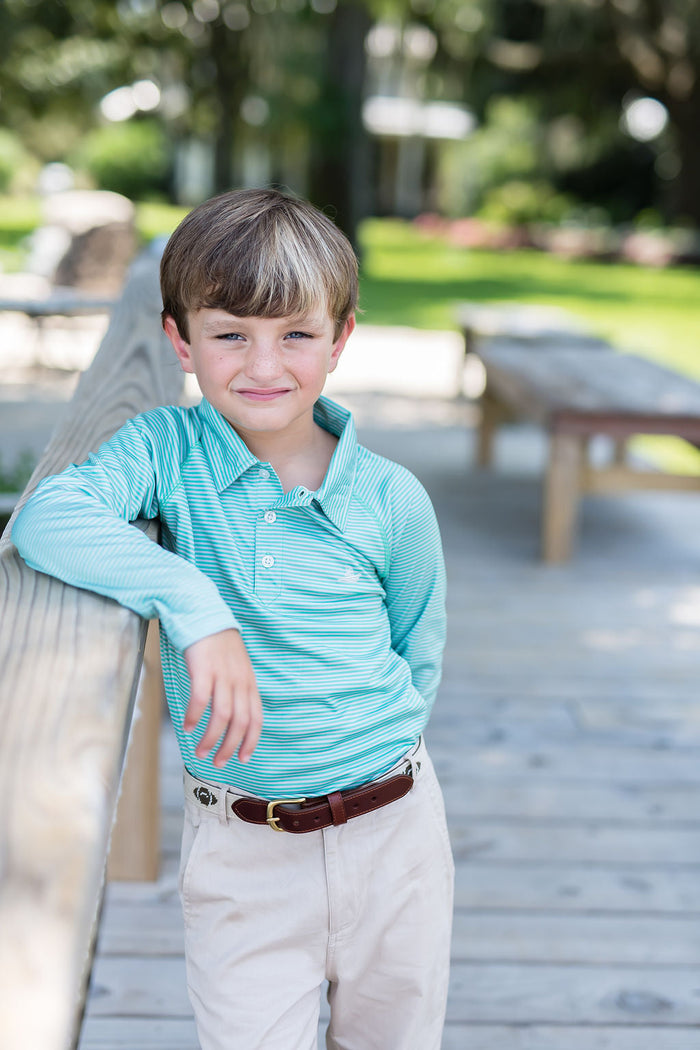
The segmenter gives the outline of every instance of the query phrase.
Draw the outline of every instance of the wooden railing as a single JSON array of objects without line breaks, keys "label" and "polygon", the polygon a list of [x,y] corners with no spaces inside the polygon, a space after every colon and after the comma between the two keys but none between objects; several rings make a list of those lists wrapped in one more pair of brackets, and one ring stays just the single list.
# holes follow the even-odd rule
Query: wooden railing
[{"label": "wooden railing", "polygon": [[[0,542],[0,1042],[1,1050],[63,1050],[75,1043],[89,968],[115,806],[137,693],[148,704],[137,720],[110,867],[121,877],[154,877],[157,860],[157,737],[161,688],[155,649],[151,680],[140,675],[148,625],[132,612],[105,598],[69,586],[26,567],[11,542],[12,518]],[[86,457],[133,415],[159,404],[178,402],[182,388],[182,372],[160,328],[157,260],[144,255],[135,263],[93,364],[82,377],[65,421],[55,432],[22,498],[20,506],[41,478]]]}]

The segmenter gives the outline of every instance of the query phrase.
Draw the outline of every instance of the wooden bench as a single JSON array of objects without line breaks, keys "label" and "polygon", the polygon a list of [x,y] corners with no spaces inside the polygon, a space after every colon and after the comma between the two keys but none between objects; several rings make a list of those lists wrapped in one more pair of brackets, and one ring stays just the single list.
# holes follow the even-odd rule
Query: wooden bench
[{"label": "wooden bench", "polygon": [[[561,333],[536,341],[500,336],[479,339],[476,351],[485,368],[486,384],[481,400],[481,418],[476,459],[481,467],[491,463],[495,431],[508,414],[530,419],[545,427],[549,435],[549,457],[544,484],[542,508],[542,556],[546,562],[563,562],[571,556],[580,497],[585,493],[612,493],[637,489],[700,490],[700,477],[677,475],[632,467],[626,460],[625,448],[628,438],[641,434],[672,435],[700,445],[700,385],[649,360],[630,354],[620,353],[599,342],[585,342]],[[587,454],[590,439],[605,434],[614,441],[613,463],[603,467],[593,466]]]},{"label": "wooden bench", "polygon": [[562,308],[542,304],[500,303],[463,303],[457,307],[455,316],[464,338],[465,355],[477,351],[482,338],[503,336],[520,340],[542,347],[561,340],[563,336],[580,346],[592,349],[609,346],[607,342],[594,334],[577,318]]},{"label": "wooden bench", "polygon": [[0,297],[0,311],[15,312],[21,313],[33,320],[40,321],[52,316],[77,316],[86,314],[110,312],[116,304],[118,298],[92,295],[67,288],[53,288],[43,298],[21,297]]},{"label": "wooden bench", "polygon": [[[135,722],[110,866],[115,875],[155,878],[158,853],[158,731],[162,708],[157,648],[151,636],[146,672],[141,671],[148,624],[116,603],[31,570],[22,562],[11,542],[12,518],[0,542],[0,717],[0,1046],[19,1050],[65,1050],[77,1037],[101,895],[110,833],[136,697],[140,694],[140,717]],[[136,262],[92,367],[82,376],[65,423],[55,432],[22,498],[46,475],[83,460],[131,416],[156,405],[179,401],[183,375],[161,330],[157,259],[144,257]]]}]

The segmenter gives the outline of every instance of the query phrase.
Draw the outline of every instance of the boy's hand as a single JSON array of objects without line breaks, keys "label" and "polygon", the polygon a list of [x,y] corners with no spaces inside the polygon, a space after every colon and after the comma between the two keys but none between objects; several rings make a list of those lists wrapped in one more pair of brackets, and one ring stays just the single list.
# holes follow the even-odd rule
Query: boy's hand
[{"label": "boy's hand", "polygon": [[240,634],[237,630],[230,629],[203,638],[186,649],[184,655],[190,677],[191,691],[184,722],[185,732],[191,732],[197,725],[210,701],[211,713],[207,729],[196,749],[196,755],[201,758],[209,754],[221,736],[225,734],[213,760],[215,766],[224,766],[240,743],[239,761],[246,762],[250,757],[258,741],[262,725],[262,707],[251,662]]}]

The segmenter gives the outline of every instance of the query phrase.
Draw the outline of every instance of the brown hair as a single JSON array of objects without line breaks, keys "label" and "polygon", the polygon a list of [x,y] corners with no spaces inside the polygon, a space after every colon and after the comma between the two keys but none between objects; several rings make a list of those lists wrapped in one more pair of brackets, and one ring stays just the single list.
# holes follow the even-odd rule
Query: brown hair
[{"label": "brown hair", "polygon": [[233,190],[202,203],[186,216],[168,240],[161,262],[162,317],[172,316],[183,339],[189,340],[188,312],[207,307],[221,309],[238,316],[278,317],[305,313],[323,304],[335,323],[335,339],[356,307],[358,295],[357,259],[348,240],[329,218],[307,202],[273,189]]}]

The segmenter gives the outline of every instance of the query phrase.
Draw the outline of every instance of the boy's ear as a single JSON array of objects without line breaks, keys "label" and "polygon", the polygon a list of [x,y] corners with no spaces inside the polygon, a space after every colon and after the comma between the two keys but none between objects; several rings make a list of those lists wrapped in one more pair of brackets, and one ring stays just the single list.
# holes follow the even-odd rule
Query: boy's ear
[{"label": "boy's ear", "polygon": [[181,335],[175,321],[172,316],[166,315],[163,322],[163,327],[166,335],[172,345],[184,371],[188,373],[194,373],[194,364],[192,359],[190,345]]},{"label": "boy's ear", "polygon": [[346,321],[340,336],[333,345],[328,371],[331,372],[335,370],[346,343],[353,331],[356,325],[355,315],[353,313]]}]

